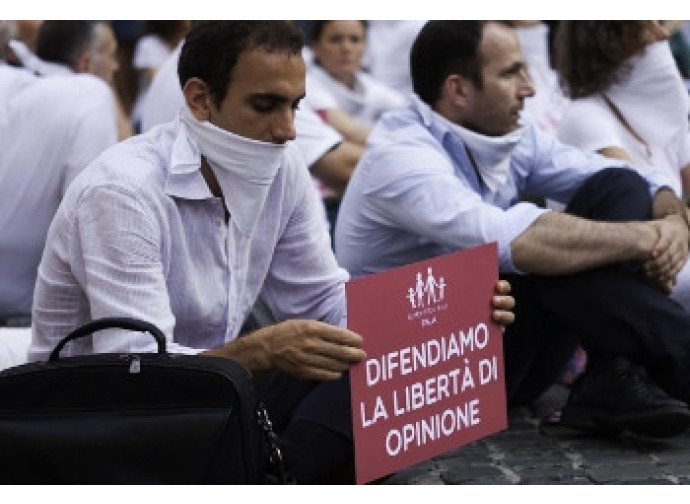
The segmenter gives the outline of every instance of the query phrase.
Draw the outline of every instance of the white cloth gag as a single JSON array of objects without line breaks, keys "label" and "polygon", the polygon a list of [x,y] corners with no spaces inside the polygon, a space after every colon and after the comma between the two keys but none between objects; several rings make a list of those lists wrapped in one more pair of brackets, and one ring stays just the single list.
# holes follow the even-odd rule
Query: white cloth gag
[{"label": "white cloth gag", "polygon": [[226,207],[241,230],[248,235],[252,233],[278,169],[285,155],[286,144],[276,144],[249,139],[219,128],[208,121],[198,121],[186,107],[182,107],[181,120],[188,133],[177,138],[185,142],[194,153],[193,159],[199,160],[189,167],[190,172],[198,170],[201,155],[207,160],[220,186]]}]

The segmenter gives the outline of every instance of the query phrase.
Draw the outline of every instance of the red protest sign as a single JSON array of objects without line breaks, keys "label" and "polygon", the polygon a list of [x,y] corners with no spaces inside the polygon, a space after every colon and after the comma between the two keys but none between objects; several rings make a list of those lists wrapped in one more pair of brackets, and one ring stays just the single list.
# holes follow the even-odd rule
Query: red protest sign
[{"label": "red protest sign", "polygon": [[367,359],[350,370],[357,484],[362,484],[402,469],[508,427],[504,382],[502,334],[500,327],[492,321],[490,301],[498,278],[496,245],[492,243],[352,280],[346,286],[348,309],[348,327],[363,336]]}]

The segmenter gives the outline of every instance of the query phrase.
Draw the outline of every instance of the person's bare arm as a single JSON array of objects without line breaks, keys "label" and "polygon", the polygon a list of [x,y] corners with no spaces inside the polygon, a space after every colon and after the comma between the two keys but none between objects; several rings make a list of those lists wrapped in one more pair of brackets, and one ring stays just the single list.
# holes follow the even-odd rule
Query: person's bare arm
[{"label": "person's bare arm", "polygon": [[[650,256],[644,265],[646,274],[650,281],[666,292],[670,292],[675,284],[677,274],[683,266],[687,257],[688,247],[688,223],[690,219],[690,215],[686,206],[669,188],[658,191],[653,200],[652,215],[654,219],[665,220],[651,223],[656,228],[659,239]],[[625,150],[619,147],[605,147],[597,152],[607,157],[623,160],[631,164],[635,163]],[[684,188],[690,186],[690,170],[682,169],[681,173]],[[682,225],[679,221],[685,224],[685,229],[682,229]]]},{"label": "person's bare arm", "polygon": [[690,208],[688,208],[687,202],[690,197],[690,163],[681,169],[681,177],[683,194],[683,198],[686,203],[686,216],[690,222]]},{"label": "person's bare arm", "polygon": [[338,196],[342,196],[353,172],[364,150],[361,146],[348,141],[343,141],[339,145],[332,149],[310,166],[310,170],[313,176],[318,179]]},{"label": "person's bare arm", "polygon": [[683,194],[686,199],[690,194],[690,163],[682,168],[680,172],[681,176]]},{"label": "person's bare arm", "polygon": [[560,212],[547,212],[537,219],[520,235],[511,244],[513,261],[517,268],[528,273],[547,274],[565,274],[579,272],[605,265],[630,260],[647,261],[651,256],[651,252],[660,237],[651,222],[604,222],[588,220]]},{"label": "person's bare arm", "polygon": [[[203,352],[202,355],[230,358],[239,362],[254,373],[261,373],[274,368],[300,378],[316,380],[336,380],[353,365],[365,359],[367,354],[361,349],[362,337],[358,334],[347,329],[312,320],[294,319],[265,327],[236,339],[220,347]],[[498,280],[495,290],[495,295],[491,298],[492,318],[503,327],[513,322],[515,301],[510,294],[510,284],[504,280]]]},{"label": "person's bare arm", "polygon": [[326,122],[336,130],[344,137],[348,140],[359,145],[364,146],[372,128],[363,124],[356,120],[348,114],[339,109],[327,109],[324,112]]},{"label": "person's bare arm", "polygon": [[672,190],[664,187],[655,194],[652,205],[652,215],[655,220],[650,222],[657,230],[660,238],[652,251],[650,259],[645,262],[645,272],[650,280],[666,292],[670,292],[675,284],[677,275],[687,260],[689,233],[687,212],[685,206]]},{"label": "person's bare arm", "polygon": [[218,348],[203,352],[203,354],[234,359],[256,374],[272,369],[278,369],[299,378],[318,380],[336,380],[352,365],[367,357],[361,348],[362,340],[361,336],[347,329],[312,320],[294,319],[265,327],[236,339]]},{"label": "person's bare arm", "polygon": [[630,164],[633,164],[633,161],[625,150],[619,147],[607,147],[598,150],[597,152],[605,157],[622,160]]}]

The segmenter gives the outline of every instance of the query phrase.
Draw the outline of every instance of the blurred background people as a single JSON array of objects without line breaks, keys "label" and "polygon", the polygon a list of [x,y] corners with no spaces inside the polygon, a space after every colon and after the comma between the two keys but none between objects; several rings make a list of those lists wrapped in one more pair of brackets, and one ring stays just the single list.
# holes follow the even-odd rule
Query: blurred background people
[{"label": "blurred background people", "polygon": [[20,44],[12,44],[13,49],[25,67],[43,76],[70,73],[87,73],[97,76],[107,83],[111,90],[112,99],[115,105],[118,136],[118,140],[132,136],[133,132],[129,117],[113,87],[115,72],[120,68],[116,57],[117,43],[112,27],[107,21],[63,20],[49,20],[42,23],[37,34],[35,55],[27,46]]},{"label": "blurred background people", "polygon": [[[114,103],[111,90],[104,80],[88,73],[77,74],[68,70],[44,76],[26,68],[14,66],[0,62],[0,179],[0,370],[26,362],[30,333],[32,301],[38,266],[44,246],[48,229],[67,187],[92,159],[117,141],[117,135]],[[12,31],[7,22],[0,22],[0,46],[4,46]],[[34,56],[32,62],[40,65],[38,58]]]},{"label": "blurred background people", "polygon": [[36,78],[35,74],[25,69],[13,66],[6,58],[11,52],[9,42],[16,37],[17,32],[16,21],[0,20],[0,122],[6,121],[4,111],[8,104],[10,99],[18,89],[31,82]]},{"label": "blurred background people", "polygon": [[525,99],[522,116],[533,123],[541,130],[548,133],[554,133],[568,102],[559,84],[558,75],[552,66],[550,44],[550,26],[541,21],[512,21],[513,28],[518,37],[532,83],[535,89],[535,95]]},{"label": "blurred background people", "polygon": [[367,41],[367,21],[355,20],[329,20],[327,21],[312,21],[310,28],[310,48],[313,55],[313,62],[307,71],[307,94],[305,99],[309,106],[319,114],[325,122],[334,128],[348,140],[364,145],[373,125],[383,112],[406,105],[407,101],[403,95],[392,88],[380,82],[362,70],[362,61]]},{"label": "blurred background people", "polygon": [[[41,20],[16,20],[12,21],[0,21],[9,27],[9,36],[6,42],[13,40],[19,42],[26,47],[30,51],[35,51],[35,47],[38,31],[43,21]],[[13,66],[22,66],[21,61],[8,44],[5,44],[2,49],[4,55],[0,55],[0,59]]]},{"label": "blurred background people", "polygon": [[[625,160],[642,172],[659,170],[669,175],[674,183],[672,188],[679,197],[686,197],[690,192],[690,147],[688,94],[670,49],[667,31],[656,21],[634,21],[561,21],[556,39],[556,64],[571,102],[558,128],[558,139],[587,151],[597,152],[608,157]],[[671,295],[690,309],[690,268],[686,264]]]},{"label": "blurred background people", "polygon": [[424,20],[369,20],[368,25],[368,41],[363,61],[363,67],[376,79],[403,94],[406,98],[413,92],[409,60],[410,50],[415,39],[425,22]]},{"label": "blurred background people", "polygon": [[133,126],[136,132],[141,132],[141,119],[140,115],[142,103],[145,99],[149,87],[157,71],[184,38],[190,26],[190,21],[170,20],[152,20],[144,22],[142,35],[137,39],[134,49],[132,60],[132,66],[137,75],[137,93],[131,114]]}]

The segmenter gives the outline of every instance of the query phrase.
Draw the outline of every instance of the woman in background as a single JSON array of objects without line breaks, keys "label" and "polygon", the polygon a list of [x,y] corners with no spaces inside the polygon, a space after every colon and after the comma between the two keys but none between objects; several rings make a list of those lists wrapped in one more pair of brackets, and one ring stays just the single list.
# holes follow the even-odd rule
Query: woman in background
[{"label": "woman in background", "polygon": [[313,61],[307,72],[307,90],[306,101],[324,120],[348,140],[364,145],[372,126],[381,114],[388,110],[406,105],[406,100],[400,93],[376,80],[361,68],[366,42],[367,21],[332,20],[330,21],[315,21],[311,23],[310,48],[313,55]]},{"label": "woman in background", "polygon": [[140,132],[141,112],[142,103],[155,74],[159,68],[166,60],[185,36],[190,27],[190,21],[170,20],[153,20],[145,22],[142,34],[136,43],[132,59],[132,65],[138,75],[138,91],[131,115],[135,130]]},{"label": "woman in background", "polygon": [[[564,21],[559,24],[555,48],[555,62],[566,92],[572,99],[558,127],[557,134],[560,140],[585,150],[627,161],[639,171],[663,170],[671,177],[676,195],[686,198],[690,191],[690,147],[688,94],[670,49],[667,31],[656,21]],[[669,285],[673,297],[690,309],[690,272],[687,264],[679,275],[675,286]]]}]

